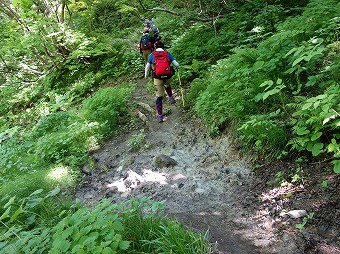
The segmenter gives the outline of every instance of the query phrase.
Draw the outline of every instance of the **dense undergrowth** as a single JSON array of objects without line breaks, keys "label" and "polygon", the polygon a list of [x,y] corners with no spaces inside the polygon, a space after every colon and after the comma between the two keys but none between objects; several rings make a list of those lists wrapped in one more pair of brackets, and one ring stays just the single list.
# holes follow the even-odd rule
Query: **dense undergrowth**
[{"label": "dense undergrowth", "polygon": [[[138,53],[138,43],[144,15],[150,15],[135,4],[124,1],[93,1],[73,1],[67,6],[73,13],[64,21],[50,13],[45,5],[37,6],[31,1],[17,1],[18,7],[13,9],[21,18],[18,23],[1,4],[0,26],[2,54],[0,58],[0,99],[0,164],[1,228],[0,247],[11,253],[64,253],[69,251],[99,253],[129,249],[130,254],[162,250],[171,253],[166,246],[176,246],[178,253],[206,253],[211,249],[204,236],[186,231],[178,223],[156,216],[158,204],[139,200],[117,207],[104,201],[93,210],[72,203],[70,192],[81,176],[79,168],[89,162],[88,152],[100,148],[101,142],[122,128],[133,128],[129,101],[135,85],[122,80],[141,69],[142,60]],[[205,10],[195,2],[169,1],[168,6],[179,11],[183,8],[190,8],[182,15],[174,16],[160,11],[154,18],[164,41],[180,64],[180,72],[185,94],[186,107],[204,120],[212,135],[219,135],[226,128],[235,133],[243,148],[269,158],[283,157],[295,150],[301,158],[311,160],[332,160],[335,172],[340,173],[339,115],[340,29],[339,3],[335,0],[310,0],[294,4],[289,1],[253,1],[245,3],[234,0],[230,7],[215,1]],[[212,22],[199,22],[192,19],[198,13],[209,14],[209,10],[226,13]],[[131,235],[137,221],[150,230]],[[175,234],[185,240],[182,244],[169,243],[169,234]],[[112,217],[112,225],[106,225],[102,217]],[[186,242],[198,243],[188,250]],[[146,209],[154,212],[145,215],[141,211]],[[133,209],[123,210],[124,205],[131,205]],[[80,225],[85,232],[76,231]],[[155,5],[150,2],[146,7],[151,8]],[[174,79],[174,88],[180,86]],[[87,235],[87,241],[79,235]],[[54,210],[46,209],[53,204]],[[104,223],[107,228],[101,232]]]}]

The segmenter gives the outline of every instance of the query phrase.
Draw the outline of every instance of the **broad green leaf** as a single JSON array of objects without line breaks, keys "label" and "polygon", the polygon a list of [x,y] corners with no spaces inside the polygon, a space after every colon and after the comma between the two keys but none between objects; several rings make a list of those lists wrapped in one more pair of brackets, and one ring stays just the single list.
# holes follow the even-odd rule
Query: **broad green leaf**
[{"label": "broad green leaf", "polygon": [[314,106],[314,110],[315,109],[320,105],[321,101],[319,100],[315,102],[313,106]]},{"label": "broad green leaf", "polygon": [[15,200],[16,196],[14,196],[4,205],[4,209],[5,208],[13,204]]},{"label": "broad green leaf", "polygon": [[315,97],[317,100],[322,100],[327,98],[329,96],[326,94],[321,94]]},{"label": "broad green leaf", "polygon": [[71,253],[79,253],[80,249],[81,251],[83,247],[83,245],[77,244],[72,248]]},{"label": "broad green leaf", "polygon": [[324,105],[321,107],[322,111],[327,112],[329,111],[330,107],[327,103],[326,105]]},{"label": "broad green leaf", "polygon": [[284,56],[287,57],[288,56],[297,50],[297,48],[293,48]]},{"label": "broad green leaf", "polygon": [[27,218],[25,223],[28,225],[29,225],[33,224],[36,220],[36,215],[33,215]]},{"label": "broad green leaf", "polygon": [[287,74],[290,74],[297,70],[299,68],[295,67],[291,67],[293,68],[290,68],[283,73]]},{"label": "broad green leaf", "polygon": [[263,102],[265,100],[270,96],[276,94],[280,92],[280,89],[275,88],[273,89],[268,91],[264,94],[262,100],[263,98]]},{"label": "broad green leaf", "polygon": [[53,243],[53,247],[56,248],[56,249],[61,251],[61,253],[67,253],[71,244],[70,242],[64,239],[60,238],[56,238]]},{"label": "broad green leaf", "polygon": [[312,79],[308,81],[305,85],[307,87],[314,86],[312,85],[316,84],[317,80],[316,79]]},{"label": "broad green leaf", "polygon": [[25,205],[26,210],[28,208],[32,208],[38,205],[43,199],[41,198],[33,198],[35,199],[31,198],[33,199],[29,199]]},{"label": "broad green leaf", "polygon": [[300,127],[302,128],[298,128],[296,131],[297,135],[304,135],[310,133],[310,131],[305,128],[307,127]]},{"label": "broad green leaf", "polygon": [[312,103],[306,103],[302,106],[302,110],[305,110],[309,108],[314,104]]},{"label": "broad green leaf", "polygon": [[119,248],[123,250],[127,250],[129,248],[130,242],[128,241],[121,241],[119,244]]},{"label": "broad green leaf", "polygon": [[292,66],[294,66],[298,64],[299,63],[304,60],[304,56],[303,56],[301,57],[300,57],[293,62]]},{"label": "broad green leaf", "polygon": [[48,193],[45,197],[45,198],[55,196],[60,192],[60,188],[56,188],[52,190],[48,192]]},{"label": "broad green leaf", "polygon": [[338,127],[340,127],[340,120],[338,120],[334,122],[334,125]]},{"label": "broad green leaf", "polygon": [[294,56],[298,56],[306,47],[304,45],[302,46],[301,46],[297,48],[296,49],[295,54],[294,52]]},{"label": "broad green leaf", "polygon": [[5,212],[1,215],[0,220],[2,220],[9,217],[9,213],[11,209],[11,207],[8,207]]},{"label": "broad green leaf", "polygon": [[39,189],[35,191],[28,196],[31,196],[36,195],[41,193],[43,190],[44,189]]},{"label": "broad green leaf", "polygon": [[264,81],[260,86],[261,87],[267,86],[266,90],[267,89],[269,88],[275,83],[271,80],[266,80],[268,81]]},{"label": "broad green leaf", "polygon": [[256,71],[260,69],[264,64],[266,62],[262,61],[256,61],[253,66],[254,71]]},{"label": "broad green leaf", "polygon": [[313,145],[312,152],[313,156],[315,156],[319,155],[322,151],[322,149],[324,145],[323,143],[317,143]]},{"label": "broad green leaf", "polygon": [[335,173],[340,174],[340,160],[335,160],[331,162],[334,164],[334,168],[333,169]]},{"label": "broad green leaf", "polygon": [[108,247],[104,248],[104,250],[100,253],[105,254],[112,254],[116,252],[116,251],[111,249],[110,247]]},{"label": "broad green leaf", "polygon": [[324,119],[323,121],[323,125],[330,121],[331,120],[336,118],[336,115],[335,114],[331,114],[331,115]]},{"label": "broad green leaf", "polygon": [[0,249],[4,249],[7,244],[7,242],[6,241],[2,241],[1,243],[0,241]]},{"label": "broad green leaf", "polygon": [[11,216],[10,221],[14,221],[24,210],[23,211],[22,206],[21,206],[14,212],[15,213]]},{"label": "broad green leaf", "polygon": [[311,43],[316,44],[320,44],[325,40],[322,38],[312,38],[310,41]]},{"label": "broad green leaf", "polygon": [[69,227],[65,229],[62,234],[62,237],[66,239],[67,238],[73,233],[73,227]]},{"label": "broad green leaf", "polygon": [[314,133],[311,137],[311,140],[314,141],[318,139],[322,134],[322,132],[318,132]]},{"label": "broad green leaf", "polygon": [[114,230],[119,231],[121,231],[123,229],[123,225],[122,225],[121,221],[116,220],[115,222],[114,220],[113,226]]}]

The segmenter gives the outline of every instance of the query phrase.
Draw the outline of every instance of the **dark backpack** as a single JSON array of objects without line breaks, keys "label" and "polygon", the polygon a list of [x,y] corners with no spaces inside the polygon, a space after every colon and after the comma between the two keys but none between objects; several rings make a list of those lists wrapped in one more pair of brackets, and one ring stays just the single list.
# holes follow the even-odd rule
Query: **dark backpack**
[{"label": "dark backpack", "polygon": [[153,52],[154,56],[154,73],[153,77],[159,79],[168,79],[172,77],[173,73],[172,74],[172,69],[170,65],[171,61],[166,50],[162,51],[155,51]]},{"label": "dark backpack", "polygon": [[150,49],[152,48],[152,44],[151,39],[149,35],[150,34],[147,34],[143,35],[141,39],[140,46],[141,50],[145,50]]}]

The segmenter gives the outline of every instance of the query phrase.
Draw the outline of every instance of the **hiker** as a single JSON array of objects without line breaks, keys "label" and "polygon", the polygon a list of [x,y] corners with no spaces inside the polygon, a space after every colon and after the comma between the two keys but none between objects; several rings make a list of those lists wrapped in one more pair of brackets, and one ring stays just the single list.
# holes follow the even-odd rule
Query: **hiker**
[{"label": "hiker", "polygon": [[146,19],[145,22],[145,28],[148,28],[151,33],[152,38],[153,36],[154,41],[158,41],[162,39],[161,38],[159,34],[159,30],[154,23],[154,22],[151,18],[150,20]]},{"label": "hiker", "polygon": [[148,59],[147,63],[145,67],[145,78],[149,76],[150,67],[152,68],[151,75],[153,77],[156,97],[156,101],[157,119],[160,124],[166,119],[163,116],[162,108],[163,100],[163,96],[167,93],[170,103],[174,105],[175,101],[170,84],[171,77],[173,74],[171,64],[178,68],[179,68],[179,65],[172,55],[168,51],[164,49],[164,44],[160,41],[155,42],[154,51],[150,55]]},{"label": "hiker", "polygon": [[140,40],[140,52],[143,57],[144,63],[144,68],[147,63],[149,57],[152,51],[153,45],[153,39],[149,34],[149,30],[148,28],[144,28],[144,32]]}]

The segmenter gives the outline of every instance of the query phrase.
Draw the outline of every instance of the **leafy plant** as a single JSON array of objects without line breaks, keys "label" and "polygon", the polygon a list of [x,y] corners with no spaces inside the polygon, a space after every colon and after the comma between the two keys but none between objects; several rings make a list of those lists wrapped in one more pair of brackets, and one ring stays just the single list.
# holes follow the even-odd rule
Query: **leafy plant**
[{"label": "leafy plant", "polygon": [[[164,209],[164,202],[151,202],[149,197],[132,199],[120,204],[112,204],[110,200],[104,199],[92,209],[82,206],[77,202],[66,210],[61,211],[62,206],[54,206],[54,211],[44,206],[45,202],[56,197],[60,190],[55,188],[42,198],[40,196],[42,190],[38,190],[17,203],[15,197],[9,198],[4,206],[4,211],[0,218],[0,245],[4,254],[15,253],[66,253],[70,252],[81,253],[130,253],[160,251],[169,253],[173,252],[186,254],[207,253],[212,253],[210,244],[207,240],[207,235],[201,235],[195,232],[188,230],[178,222],[161,217]],[[45,212],[50,214],[46,217]]]},{"label": "leafy plant", "polygon": [[295,227],[298,229],[303,229],[307,223],[309,219],[310,220],[313,218],[314,214],[314,212],[311,212],[308,214],[309,215],[303,218],[301,223],[296,224]]},{"label": "leafy plant", "polygon": [[138,199],[131,199],[131,208],[125,210],[129,212],[122,215],[125,219],[126,235],[127,238],[132,239],[131,246],[136,253],[150,253],[154,252],[159,253],[188,253],[192,254],[201,253],[213,253],[213,249],[208,240],[208,233],[204,234],[198,233],[186,228],[176,220],[173,220],[163,217],[164,207],[164,201],[160,202],[151,202],[149,197]]},{"label": "leafy plant", "polygon": [[[293,129],[294,133],[298,136],[287,143],[292,146],[292,148],[300,151],[305,149],[311,152],[313,156],[317,156],[323,153],[328,152],[333,153],[335,158],[339,157],[338,135],[332,131],[338,128],[339,118],[338,110],[340,89],[338,85],[334,84],[329,87],[324,93],[308,99],[302,104],[300,109],[296,111],[293,115],[295,118],[292,123],[294,124]],[[340,171],[339,170],[335,161],[335,172]]]},{"label": "leafy plant", "polygon": [[128,114],[126,108],[129,96],[134,89],[134,86],[126,84],[124,84],[118,87],[109,87],[101,89],[91,97],[87,98],[83,103],[82,108],[82,114],[88,122],[97,123],[100,131],[102,135],[107,135],[113,131],[116,126],[121,122],[121,124]]},{"label": "leafy plant", "polygon": [[323,188],[327,188],[328,184],[329,183],[325,180],[321,182],[321,185]]},{"label": "leafy plant", "polygon": [[51,229],[57,222],[58,214],[66,207],[57,198],[61,189],[57,188],[50,191],[42,197],[43,190],[41,189],[35,191],[27,197],[19,199],[14,196],[2,198],[1,203],[6,202],[0,210],[3,213],[0,217],[0,246],[4,254],[15,253],[45,253],[48,249],[50,238]]},{"label": "leafy plant", "polygon": [[144,129],[141,129],[139,133],[132,135],[132,136],[128,141],[127,145],[128,145],[130,151],[137,151],[147,146],[147,145],[145,141],[145,136]]},{"label": "leafy plant", "polygon": [[249,120],[242,124],[243,125],[237,129],[241,134],[240,139],[244,141],[247,146],[251,146],[259,152],[265,152],[270,154],[275,155],[275,149],[283,148],[286,144],[288,137],[287,133],[285,132],[284,127],[277,118],[280,116],[281,112],[280,110],[276,110],[278,111],[268,114],[260,115],[256,115],[250,116],[250,120]]},{"label": "leafy plant", "polygon": [[53,228],[52,247],[50,251],[53,253],[65,253],[69,252],[84,253],[114,253],[120,250],[126,250],[129,246],[129,242],[122,239],[123,224],[118,213],[114,211],[115,205],[110,204],[110,200],[104,200],[92,211],[88,208],[82,208],[78,210],[71,215],[65,217]]}]

